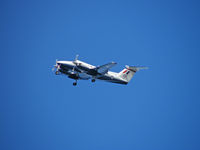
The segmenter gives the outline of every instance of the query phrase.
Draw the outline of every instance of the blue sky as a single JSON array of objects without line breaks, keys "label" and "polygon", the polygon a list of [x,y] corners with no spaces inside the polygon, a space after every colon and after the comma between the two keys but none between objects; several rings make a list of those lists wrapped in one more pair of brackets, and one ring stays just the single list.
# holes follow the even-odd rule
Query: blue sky
[{"label": "blue sky", "polygon": [[[0,150],[33,150],[37,149],[60,150],[133,150],[142,150],[146,149],[155,150],[186,150],[191,149],[200,150],[200,112],[199,79],[200,19],[199,1],[195,0],[154,0],[150,1],[138,0],[123,0],[80,1],[76,0],[60,1],[42,1],[38,0],[30,1],[21,0],[11,1],[2,0],[0,4],[0,61],[1,69],[0,82]],[[73,60],[76,54],[80,55],[79,59],[98,66],[114,60],[119,64],[111,70],[118,72],[122,70],[125,65],[145,65],[151,69],[138,72],[127,86],[108,83],[100,81],[93,83],[89,81],[79,81],[77,87],[72,86],[73,81],[64,76],[56,76],[50,71],[56,60]]]}]

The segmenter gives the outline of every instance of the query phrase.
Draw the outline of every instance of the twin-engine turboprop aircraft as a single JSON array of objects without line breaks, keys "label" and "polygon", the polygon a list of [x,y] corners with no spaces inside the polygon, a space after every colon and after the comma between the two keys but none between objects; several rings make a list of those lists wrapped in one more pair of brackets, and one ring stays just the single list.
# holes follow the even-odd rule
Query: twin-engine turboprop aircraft
[{"label": "twin-engine turboprop aircraft", "polygon": [[70,78],[75,80],[76,81],[72,84],[75,86],[77,85],[77,80],[86,80],[91,79],[92,82],[95,82],[96,79],[102,80],[114,83],[124,84],[128,84],[131,79],[136,72],[142,69],[147,69],[147,67],[127,66],[125,66],[125,70],[124,68],[120,73],[110,71],[108,70],[117,64],[115,62],[111,62],[107,64],[100,66],[94,66],[84,62],[78,60],[78,55],[77,55],[74,61],[57,61],[56,59],[56,64],[53,69],[57,69],[56,70],[55,74],[57,75],[64,74],[68,76]]}]

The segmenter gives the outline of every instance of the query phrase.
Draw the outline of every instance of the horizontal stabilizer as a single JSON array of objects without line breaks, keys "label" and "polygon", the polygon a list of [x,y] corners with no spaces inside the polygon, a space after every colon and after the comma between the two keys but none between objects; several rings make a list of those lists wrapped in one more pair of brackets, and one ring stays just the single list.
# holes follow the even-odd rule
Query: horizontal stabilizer
[{"label": "horizontal stabilizer", "polygon": [[126,67],[127,69],[132,71],[135,72],[140,71],[138,70],[148,69],[148,67],[140,66],[127,66],[126,64]]}]

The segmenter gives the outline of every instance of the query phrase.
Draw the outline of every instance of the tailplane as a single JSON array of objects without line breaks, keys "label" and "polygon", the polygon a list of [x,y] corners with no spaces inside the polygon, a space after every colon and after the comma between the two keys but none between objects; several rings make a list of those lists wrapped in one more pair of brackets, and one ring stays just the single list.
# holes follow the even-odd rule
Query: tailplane
[{"label": "tailplane", "polygon": [[144,69],[149,69],[146,67],[132,66],[126,66],[128,65],[124,66],[127,68],[123,69],[120,73],[119,71],[119,77],[126,81],[128,83],[132,78],[137,71]]}]

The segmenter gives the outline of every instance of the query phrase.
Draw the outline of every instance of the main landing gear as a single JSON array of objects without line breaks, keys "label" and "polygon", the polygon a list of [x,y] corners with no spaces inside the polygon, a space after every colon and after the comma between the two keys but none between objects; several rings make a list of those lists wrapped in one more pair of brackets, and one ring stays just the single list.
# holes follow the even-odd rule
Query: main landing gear
[{"label": "main landing gear", "polygon": [[[77,81],[76,79],[74,83],[73,81],[73,86],[76,86],[77,85]],[[94,82],[97,80],[93,79],[90,81]]]},{"label": "main landing gear", "polygon": [[77,84],[77,79],[74,83],[73,81],[73,86],[76,86]]}]

